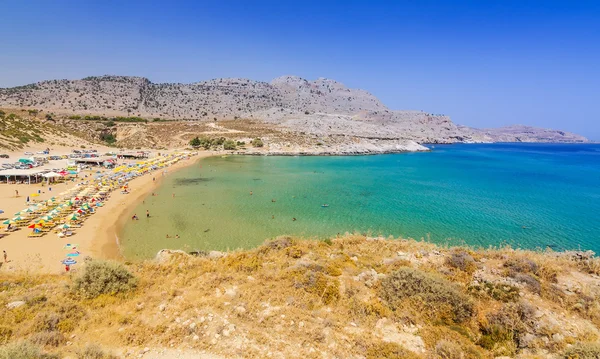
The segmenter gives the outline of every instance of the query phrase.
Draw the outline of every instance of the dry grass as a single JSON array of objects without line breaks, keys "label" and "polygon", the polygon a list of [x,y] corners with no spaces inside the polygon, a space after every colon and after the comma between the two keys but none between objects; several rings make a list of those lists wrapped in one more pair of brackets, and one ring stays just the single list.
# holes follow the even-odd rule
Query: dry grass
[{"label": "dry grass", "polygon": [[[357,234],[329,241],[309,241],[283,237],[252,250],[231,252],[219,259],[175,254],[160,264],[149,261],[118,267],[138,278],[136,290],[103,290],[82,297],[75,284],[80,279],[58,276],[6,275],[0,290],[0,341],[12,343],[27,339],[53,353],[80,355],[86,347],[66,346],[65,339],[75,335],[79,343],[95,343],[116,353],[127,347],[159,347],[190,348],[228,356],[264,358],[269,352],[292,358],[329,356],[346,357],[419,357],[423,354],[403,342],[395,342],[376,328],[383,319],[394,324],[400,334],[421,337],[429,357],[454,358],[460,350],[466,358],[485,358],[495,355],[510,355],[541,350],[559,354],[571,343],[598,340],[598,291],[593,278],[574,260],[550,253],[509,250],[463,251],[470,256],[453,257],[457,250],[440,248],[428,243],[406,240],[371,239]],[[542,288],[540,295],[515,278],[515,273],[534,275]],[[580,291],[565,295],[565,278],[587,281]],[[5,304],[23,299],[27,304],[9,311]],[[542,317],[535,316],[539,310],[545,310]],[[532,316],[540,325],[531,325]],[[86,278],[112,278],[94,275]],[[415,325],[418,331],[405,331]],[[473,272],[470,257],[477,269]]]}]

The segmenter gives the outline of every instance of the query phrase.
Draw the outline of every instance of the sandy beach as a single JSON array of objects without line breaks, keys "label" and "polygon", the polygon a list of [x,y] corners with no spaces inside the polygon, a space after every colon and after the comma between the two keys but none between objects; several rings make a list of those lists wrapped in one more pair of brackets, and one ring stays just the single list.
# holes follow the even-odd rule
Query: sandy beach
[{"label": "sandy beach", "polygon": [[[59,238],[54,231],[42,237],[36,238],[27,238],[31,230],[26,227],[10,233],[0,239],[0,249],[6,251],[8,258],[8,262],[1,264],[0,271],[40,273],[64,273],[64,267],[61,263],[67,252],[63,249],[66,244],[76,245],[81,254],[79,258],[80,263],[87,255],[94,258],[117,259],[122,259],[116,237],[117,232],[125,222],[129,210],[134,207],[154,188],[159,186],[161,177],[159,172],[154,172],[135,178],[129,182],[130,194],[122,194],[118,191],[114,191],[104,205],[100,208],[83,223],[81,228],[76,229],[73,236],[63,238]],[[3,220],[14,217],[14,214],[28,207],[26,200],[27,196],[40,190],[40,195],[32,199],[40,201],[47,200],[65,191],[78,186],[87,179],[85,175],[91,176],[98,168],[80,172],[78,180],[47,186],[39,184],[0,184],[0,207],[4,212],[0,216]],[[198,156],[194,156],[187,160],[183,160],[169,167],[168,174],[195,163],[201,158],[212,156],[216,152],[200,152]],[[6,234],[3,228],[0,233]]]}]

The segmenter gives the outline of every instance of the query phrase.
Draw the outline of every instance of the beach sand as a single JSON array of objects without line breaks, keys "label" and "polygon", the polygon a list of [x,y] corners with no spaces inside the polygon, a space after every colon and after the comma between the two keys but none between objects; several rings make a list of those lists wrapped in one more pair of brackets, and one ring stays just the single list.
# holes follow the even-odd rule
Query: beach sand
[{"label": "beach sand", "polygon": [[[42,237],[32,238],[26,236],[32,231],[26,227],[11,233],[0,239],[0,250],[6,250],[9,261],[0,267],[0,272],[11,271],[22,271],[34,273],[50,273],[54,274],[64,272],[64,267],[60,262],[66,258],[67,251],[63,249],[66,244],[76,244],[81,255],[75,259],[82,263],[85,257],[112,259],[122,259],[116,239],[118,231],[128,218],[128,212],[133,208],[154,188],[160,184],[160,172],[155,172],[133,179],[129,184],[131,193],[124,195],[117,190],[112,193],[103,207],[97,209],[97,212],[84,221],[81,228],[74,229],[74,236],[61,238],[53,231]],[[52,191],[47,186],[43,187],[39,184],[28,185],[24,184],[12,185],[0,184],[0,208],[6,213],[0,214],[2,220],[13,217],[15,213],[28,207],[26,200],[26,196],[39,190],[43,192],[34,200],[46,200],[76,186],[82,179],[75,183],[69,182],[50,186]],[[198,159],[218,154],[214,152],[199,152],[198,156],[192,157],[188,160],[183,160],[168,168],[169,175],[177,170],[196,163]],[[97,169],[83,172],[79,176],[94,173]],[[0,233],[6,233],[3,224]],[[19,197],[15,197],[15,190],[19,191]],[[156,181],[151,180],[155,177]]]}]

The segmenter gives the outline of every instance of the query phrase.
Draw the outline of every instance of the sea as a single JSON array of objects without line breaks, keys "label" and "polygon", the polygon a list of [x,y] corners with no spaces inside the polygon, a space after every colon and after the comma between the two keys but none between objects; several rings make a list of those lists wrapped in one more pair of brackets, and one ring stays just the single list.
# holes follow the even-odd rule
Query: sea
[{"label": "sea", "polygon": [[165,175],[159,187],[132,211],[141,219],[128,222],[118,235],[124,255],[130,260],[151,258],[162,248],[192,251],[228,250],[255,247],[274,237],[288,235],[319,240],[349,233],[359,233],[371,236],[389,236],[429,241],[446,246],[500,247],[508,245],[518,248],[564,250],[571,249],[600,251],[600,144],[456,144],[430,146],[431,152],[357,156],[221,156],[206,158],[175,173]]}]

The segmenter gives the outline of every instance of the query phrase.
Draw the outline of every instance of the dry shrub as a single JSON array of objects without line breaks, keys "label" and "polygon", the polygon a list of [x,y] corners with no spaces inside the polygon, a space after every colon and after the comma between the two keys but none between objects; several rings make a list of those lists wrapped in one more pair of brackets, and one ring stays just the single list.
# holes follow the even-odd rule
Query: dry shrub
[{"label": "dry shrub", "polygon": [[416,354],[395,343],[385,342],[377,342],[379,343],[374,343],[369,346],[366,351],[366,359],[417,359],[419,358]]},{"label": "dry shrub", "polygon": [[27,341],[22,341],[8,344],[0,347],[0,359],[56,359],[59,357],[52,355],[44,354],[38,346],[31,343]]},{"label": "dry shrub", "polygon": [[522,335],[533,331],[532,328],[535,323],[535,310],[531,305],[524,303],[509,303],[503,305],[498,312],[487,314],[487,323],[482,326],[482,336],[477,343],[484,348],[492,351],[497,355],[514,355],[519,345],[519,340]]},{"label": "dry shrub", "polygon": [[74,280],[73,291],[87,299],[95,298],[103,294],[112,295],[120,294],[129,292],[137,287],[137,279],[130,273],[126,267],[119,263],[110,261],[93,260],[88,262],[83,272]]},{"label": "dry shrub", "polygon": [[402,268],[389,275],[381,281],[380,291],[381,297],[385,299],[393,310],[401,309],[406,299],[416,302],[422,301],[426,308],[429,312],[444,315],[441,311],[447,308],[450,310],[450,316],[452,320],[459,322],[468,320],[474,315],[475,311],[473,303],[469,297],[461,292],[457,286],[449,281],[435,275],[411,268]]},{"label": "dry shrub", "polygon": [[485,297],[487,296],[499,301],[506,302],[513,302],[519,300],[519,289],[516,287],[511,285],[500,283],[494,283],[486,281],[485,282],[472,285],[468,288],[470,293],[476,296],[481,297]]},{"label": "dry shrub", "polygon": [[288,237],[279,237],[277,238],[272,240],[266,241],[264,245],[262,246],[260,250],[264,253],[269,251],[270,250],[278,251],[292,246],[294,245],[294,242],[292,238]]},{"label": "dry shrub", "polygon": [[[455,344],[460,350],[463,359],[480,359],[488,357],[483,349],[472,342],[472,339],[475,335],[468,328],[459,326],[441,327],[443,326],[428,326],[423,328],[419,332],[419,334],[423,339],[429,351],[434,353],[438,351],[438,345],[442,342],[447,342]],[[456,350],[449,350],[450,354]],[[441,349],[444,348],[444,343]]]},{"label": "dry shrub", "polygon": [[538,279],[533,276],[534,275],[523,273],[514,273],[512,276],[515,280],[526,285],[528,289],[534,293],[539,294],[541,293],[542,287],[542,286]]},{"label": "dry shrub", "polygon": [[524,258],[510,258],[504,263],[504,267],[508,270],[510,277],[512,273],[530,273],[537,274],[539,268],[538,264],[534,261],[530,259]]},{"label": "dry shrub", "polygon": [[118,357],[106,352],[99,346],[95,344],[88,344],[85,348],[77,352],[78,359],[118,359]]},{"label": "dry shrub", "polygon": [[1,325],[0,328],[0,345],[7,343],[10,339],[13,333],[13,331],[11,327],[3,325]]},{"label": "dry shrub", "polygon": [[46,346],[57,347],[64,344],[66,341],[66,339],[62,333],[58,331],[51,331],[49,332],[45,332],[35,333],[30,339],[32,343],[42,346]]},{"label": "dry shrub", "polygon": [[600,275],[600,258],[596,257],[594,257],[578,262],[579,268],[580,266],[581,270],[589,274]]},{"label": "dry shrub", "polygon": [[453,342],[446,340],[440,340],[435,347],[435,353],[437,358],[444,359],[463,359],[464,355],[461,346]]},{"label": "dry shrub", "polygon": [[462,251],[452,253],[449,257],[446,257],[446,264],[451,267],[456,268],[462,271],[470,274],[474,272],[477,268],[474,258],[468,253],[463,251]]},{"label": "dry shrub", "polygon": [[600,359],[600,343],[577,343],[564,351],[561,358],[568,359]]},{"label": "dry shrub", "polygon": [[377,299],[372,299],[368,301],[363,301],[355,297],[350,299],[349,305],[349,309],[351,314],[354,319],[360,319],[370,317],[378,318],[387,317],[391,315],[391,311]]},{"label": "dry shrub", "polygon": [[232,253],[227,256],[222,258],[221,261],[228,267],[236,271],[247,272],[249,273],[258,270],[262,265],[263,261],[257,254],[250,252],[240,252],[236,253]]},{"label": "dry shrub", "polygon": [[318,296],[323,303],[327,305],[337,301],[340,297],[339,281],[334,278],[330,278],[322,273],[309,270],[303,274],[295,284],[296,288],[302,288],[309,293]]}]

